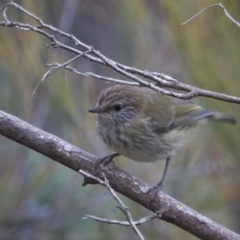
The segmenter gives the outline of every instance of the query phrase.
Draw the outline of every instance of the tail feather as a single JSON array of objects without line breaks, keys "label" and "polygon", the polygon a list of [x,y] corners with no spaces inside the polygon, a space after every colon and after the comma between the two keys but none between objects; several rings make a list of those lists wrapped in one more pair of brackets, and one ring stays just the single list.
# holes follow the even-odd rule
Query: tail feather
[{"label": "tail feather", "polygon": [[209,119],[213,121],[217,121],[230,124],[236,124],[237,122],[237,121],[236,117],[235,117],[231,115],[226,114],[217,112],[214,112],[210,117],[209,115]]}]

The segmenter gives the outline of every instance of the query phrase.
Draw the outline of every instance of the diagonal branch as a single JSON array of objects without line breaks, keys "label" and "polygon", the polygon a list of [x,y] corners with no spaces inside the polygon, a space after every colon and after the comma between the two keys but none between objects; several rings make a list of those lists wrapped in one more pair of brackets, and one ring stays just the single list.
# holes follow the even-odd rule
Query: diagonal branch
[{"label": "diagonal branch", "polygon": [[104,169],[102,166],[93,174],[94,164],[97,158],[94,156],[72,145],[53,135],[39,129],[23,121],[16,117],[2,111],[0,111],[0,134],[31,149],[32,149],[73,170],[78,172],[79,169],[92,174],[99,178],[104,174],[108,180],[112,188],[116,191],[131,199],[146,208],[155,213],[160,210],[161,212],[159,219],[169,222],[183,229],[197,237],[208,240],[211,239],[218,240],[222,239],[231,240],[233,239],[240,240],[240,236],[209,219],[203,216],[197,212],[176,200],[165,194],[161,193],[153,199],[150,206],[151,195],[147,193],[150,186],[136,178],[114,166],[106,166]]},{"label": "diagonal branch", "polygon": [[[190,99],[195,97],[200,96],[216,99],[224,101],[229,102],[240,104],[240,97],[233,96],[229,95],[206,90],[183,83],[165,74],[161,73],[152,72],[131,67],[125,65],[112,60],[108,58],[92,47],[82,42],[73,35],[62,31],[52,26],[47,24],[37,16],[31,13],[19,5],[12,1],[0,9],[0,13],[2,10],[5,21],[0,21],[0,26],[5,27],[14,27],[20,30],[26,30],[35,32],[49,39],[51,43],[48,47],[56,48],[60,48],[73,53],[77,55],[82,55],[82,57],[99,64],[105,65],[110,68],[119,73],[127,78],[129,78],[143,86],[151,88],[163,94],[183,99]],[[21,12],[27,15],[37,22],[38,25],[35,26],[27,23],[15,22],[10,21],[7,17],[7,10],[9,7],[13,7],[17,8]],[[85,50],[82,51],[77,48],[70,47],[57,39],[59,35],[67,38],[73,41],[76,45],[80,47]],[[176,91],[171,91],[163,88],[168,88],[176,90],[181,90],[185,93],[180,93]],[[226,9],[219,5],[219,6],[223,8],[226,15]],[[154,83],[148,83],[150,79]],[[85,53],[89,51],[89,55]],[[118,83],[117,79],[115,82]]]}]

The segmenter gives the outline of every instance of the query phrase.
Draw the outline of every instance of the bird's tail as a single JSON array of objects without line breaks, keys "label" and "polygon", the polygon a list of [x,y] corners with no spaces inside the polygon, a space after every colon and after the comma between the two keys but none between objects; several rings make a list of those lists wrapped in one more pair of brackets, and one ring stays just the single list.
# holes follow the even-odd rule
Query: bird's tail
[{"label": "bird's tail", "polygon": [[214,113],[208,117],[209,119],[213,121],[217,121],[230,124],[236,124],[237,122],[237,120],[235,116],[223,113],[216,112],[212,112]]}]

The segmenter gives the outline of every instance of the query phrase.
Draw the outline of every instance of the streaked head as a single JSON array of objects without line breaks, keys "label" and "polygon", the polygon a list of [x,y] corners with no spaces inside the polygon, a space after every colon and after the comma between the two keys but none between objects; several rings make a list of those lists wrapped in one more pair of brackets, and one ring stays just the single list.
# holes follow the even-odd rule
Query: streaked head
[{"label": "streaked head", "polygon": [[143,97],[141,91],[139,91],[139,87],[133,87],[121,85],[114,85],[102,91],[99,96],[97,102],[95,106],[88,111],[92,113],[96,113],[97,119],[104,123],[108,124],[114,121],[115,124],[124,123],[129,121],[141,110],[143,101]]}]

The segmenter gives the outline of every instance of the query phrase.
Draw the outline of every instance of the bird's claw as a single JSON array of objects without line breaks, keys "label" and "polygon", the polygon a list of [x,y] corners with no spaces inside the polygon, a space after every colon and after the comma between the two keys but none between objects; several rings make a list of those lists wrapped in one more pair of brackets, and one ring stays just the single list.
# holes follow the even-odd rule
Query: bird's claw
[{"label": "bird's claw", "polygon": [[108,155],[97,159],[95,163],[94,170],[94,172],[98,169],[101,164],[104,164],[102,165],[106,166],[112,162],[114,158],[120,155],[121,154],[115,153]]},{"label": "bird's claw", "polygon": [[157,194],[158,196],[158,193],[162,191],[163,187],[163,183],[161,180],[157,185],[150,188],[147,192],[149,195],[150,193],[150,205],[151,203],[155,197]]}]

